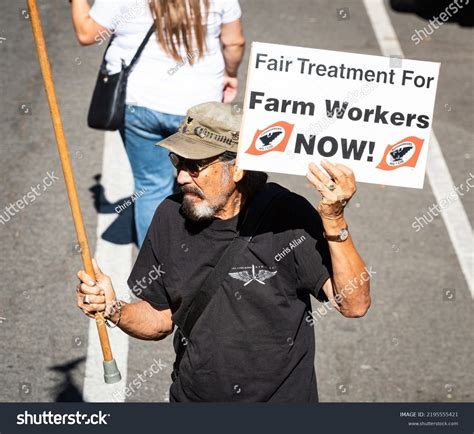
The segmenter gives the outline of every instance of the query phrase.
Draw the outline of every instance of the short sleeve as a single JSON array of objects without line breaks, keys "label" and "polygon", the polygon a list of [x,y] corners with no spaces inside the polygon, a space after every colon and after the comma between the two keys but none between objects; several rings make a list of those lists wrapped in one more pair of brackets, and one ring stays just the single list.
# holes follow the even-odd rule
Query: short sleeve
[{"label": "short sleeve", "polygon": [[330,253],[328,243],[323,234],[324,231],[322,222],[318,212],[315,209],[306,199],[301,197],[295,210],[299,224],[297,229],[294,229],[294,236],[297,243],[300,243],[294,249],[297,277],[297,283],[298,289],[306,289],[320,301],[327,301],[327,297],[322,289],[323,285],[332,274],[332,266]]},{"label": "short sleeve", "polygon": [[241,16],[241,10],[240,5],[238,0],[222,0],[222,23],[224,24],[232,22],[240,18]]},{"label": "short sleeve", "polygon": [[129,287],[134,295],[148,302],[154,307],[160,310],[166,309],[170,307],[168,297],[164,286],[162,277],[164,274],[163,265],[158,258],[154,249],[156,234],[155,226],[156,214],[142,246],[127,282]]},{"label": "short sleeve", "polygon": [[113,30],[116,26],[118,10],[113,0],[95,0],[94,4],[89,12],[89,16],[100,25],[108,29]]}]

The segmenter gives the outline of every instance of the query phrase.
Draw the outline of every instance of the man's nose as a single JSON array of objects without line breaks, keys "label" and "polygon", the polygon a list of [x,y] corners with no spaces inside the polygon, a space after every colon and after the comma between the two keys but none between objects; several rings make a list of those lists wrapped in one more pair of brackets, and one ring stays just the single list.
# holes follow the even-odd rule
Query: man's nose
[{"label": "man's nose", "polygon": [[188,184],[192,182],[192,178],[188,172],[182,169],[178,170],[177,179],[178,184],[183,185]]}]

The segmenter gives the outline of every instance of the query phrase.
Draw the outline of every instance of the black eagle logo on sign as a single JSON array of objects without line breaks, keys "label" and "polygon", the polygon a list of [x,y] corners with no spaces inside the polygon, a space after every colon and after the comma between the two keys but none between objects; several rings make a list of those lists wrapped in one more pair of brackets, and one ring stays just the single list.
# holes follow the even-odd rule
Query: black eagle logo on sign
[{"label": "black eagle logo on sign", "polygon": [[413,146],[412,145],[408,145],[406,146],[397,148],[397,149],[390,151],[390,155],[392,158],[394,162],[402,161],[402,157],[408,152],[412,149]]},{"label": "black eagle logo on sign", "polygon": [[263,143],[266,146],[270,145],[278,136],[282,134],[282,131],[277,131],[269,133],[268,133],[263,136],[259,138]]},{"label": "black eagle logo on sign", "polygon": [[245,287],[253,281],[255,281],[263,285],[265,285],[264,281],[274,276],[278,271],[260,270],[255,273],[255,267],[256,266],[252,265],[252,274],[248,271],[244,271],[229,273],[229,275],[235,279],[243,281]]}]

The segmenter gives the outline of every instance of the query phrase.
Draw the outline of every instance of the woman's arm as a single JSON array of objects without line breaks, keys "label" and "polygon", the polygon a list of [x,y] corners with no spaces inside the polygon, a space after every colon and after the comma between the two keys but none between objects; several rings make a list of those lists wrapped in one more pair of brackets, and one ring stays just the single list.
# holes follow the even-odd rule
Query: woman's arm
[{"label": "woman's arm", "polygon": [[245,48],[245,40],[240,19],[222,25],[220,38],[223,48],[223,53],[225,64],[225,71],[227,76],[232,77],[236,77],[237,75],[238,68],[242,60]]},{"label": "woman's arm", "polygon": [[103,35],[110,36],[110,31],[99,24],[88,15],[91,8],[87,0],[72,0],[71,3],[72,19],[77,39],[81,45],[90,45],[99,42]]},{"label": "woman's arm", "polygon": [[237,71],[242,60],[245,48],[245,41],[242,29],[241,20],[239,19],[232,22],[228,23],[222,25],[220,38],[223,48],[223,53],[225,65],[223,103],[229,103],[231,102],[236,98],[238,87]]}]

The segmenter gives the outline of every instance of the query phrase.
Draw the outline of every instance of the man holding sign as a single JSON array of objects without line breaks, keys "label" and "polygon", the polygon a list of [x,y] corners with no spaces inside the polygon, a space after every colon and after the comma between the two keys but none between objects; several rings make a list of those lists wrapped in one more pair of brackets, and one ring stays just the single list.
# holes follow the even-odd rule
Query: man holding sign
[{"label": "man holding sign", "polygon": [[322,195],[316,209],[304,198],[276,184],[268,183],[266,173],[246,172],[235,165],[242,116],[226,104],[211,102],[191,108],[178,132],[158,144],[170,150],[170,157],[177,170],[182,193],[169,197],[158,207],[128,282],[130,289],[142,300],[136,303],[117,302],[111,280],[95,265],[95,279],[81,271],[77,274],[83,283],[78,286],[77,304],[89,317],[98,311],[128,334],[140,339],[159,340],[171,334],[177,324],[174,343],[177,354],[170,393],[171,402],[318,402],[314,364],[314,330],[308,318],[311,311],[310,294],[322,301],[330,301],[343,316],[354,318],[364,316],[370,306],[369,283],[370,274],[354,245],[344,217],[344,207],[357,190],[354,175],[347,166],[323,161],[320,169],[314,164],[309,165],[307,178]]}]

